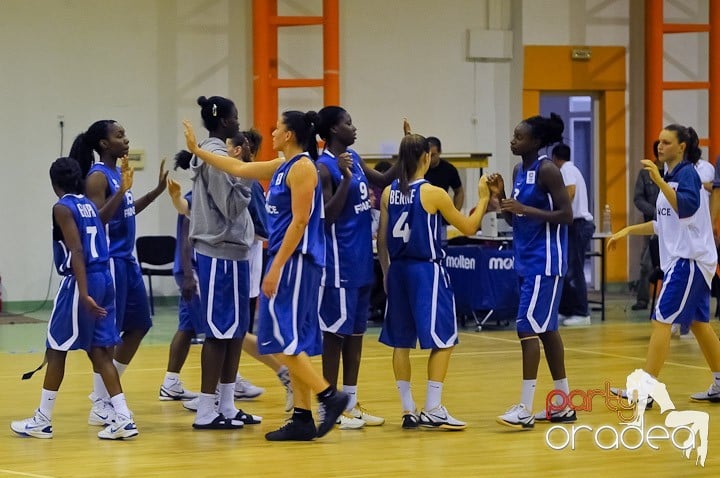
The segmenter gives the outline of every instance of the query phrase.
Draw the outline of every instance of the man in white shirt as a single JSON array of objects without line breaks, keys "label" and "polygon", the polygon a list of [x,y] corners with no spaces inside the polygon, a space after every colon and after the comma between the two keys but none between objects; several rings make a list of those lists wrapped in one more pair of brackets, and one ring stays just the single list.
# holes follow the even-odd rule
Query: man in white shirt
[{"label": "man in white shirt", "polygon": [[584,272],[585,255],[595,229],[592,216],[589,211],[587,189],[585,181],[580,171],[570,160],[570,148],[564,144],[557,144],[552,151],[552,159],[555,165],[559,168],[572,203],[573,217],[573,222],[568,228],[568,268],[565,276],[562,294],[559,306],[559,317],[565,326],[586,325],[591,325],[587,296],[587,287]]}]

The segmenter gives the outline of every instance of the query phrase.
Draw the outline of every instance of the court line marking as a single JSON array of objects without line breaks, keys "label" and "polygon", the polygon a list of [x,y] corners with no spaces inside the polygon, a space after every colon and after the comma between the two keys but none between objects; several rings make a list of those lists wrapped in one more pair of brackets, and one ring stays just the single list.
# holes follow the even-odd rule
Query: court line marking
[{"label": "court line marking", "polygon": [[42,475],[30,473],[13,471],[13,470],[4,469],[0,469],[0,473],[3,473],[18,476],[24,476],[34,478],[53,478],[52,476],[48,475]]}]

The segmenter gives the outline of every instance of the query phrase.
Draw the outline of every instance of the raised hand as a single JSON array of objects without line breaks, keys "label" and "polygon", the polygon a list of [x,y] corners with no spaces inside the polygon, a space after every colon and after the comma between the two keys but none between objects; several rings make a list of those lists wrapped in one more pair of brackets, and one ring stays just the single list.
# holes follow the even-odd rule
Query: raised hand
[{"label": "raised hand", "polygon": [[494,173],[488,176],[487,184],[490,191],[493,196],[497,196],[504,192],[504,180],[502,176],[498,173]]},{"label": "raised hand", "polygon": [[348,178],[352,176],[352,172],[351,169],[353,165],[353,160],[351,154],[347,152],[339,154],[337,161],[338,161],[338,166],[343,176]]},{"label": "raised hand", "polygon": [[662,176],[659,171],[658,167],[656,163],[652,161],[644,158],[641,162],[644,170],[648,171],[649,174],[652,181],[657,184],[662,180]]},{"label": "raised hand", "polygon": [[167,189],[168,193],[173,200],[178,200],[182,194],[181,189],[181,184],[176,181],[168,177],[167,180]]},{"label": "raised hand", "polygon": [[199,148],[193,128],[191,122],[188,120],[183,120],[184,133],[187,147],[189,151],[195,153]]},{"label": "raised hand", "polygon": [[120,188],[123,193],[127,191],[132,188],[134,177],[134,168],[129,164],[129,160],[127,154],[121,158],[121,181]]},{"label": "raised hand", "polygon": [[486,199],[490,197],[490,191],[488,181],[488,175],[483,175],[480,179],[478,183],[478,199]]},{"label": "raised hand", "polygon": [[408,135],[412,133],[411,128],[411,127],[407,118],[403,118],[403,131],[404,135]]},{"label": "raised hand", "polygon": [[165,170],[166,157],[161,160],[160,170],[158,179],[158,183],[155,189],[160,193],[166,188],[167,184],[167,180],[169,171]]}]

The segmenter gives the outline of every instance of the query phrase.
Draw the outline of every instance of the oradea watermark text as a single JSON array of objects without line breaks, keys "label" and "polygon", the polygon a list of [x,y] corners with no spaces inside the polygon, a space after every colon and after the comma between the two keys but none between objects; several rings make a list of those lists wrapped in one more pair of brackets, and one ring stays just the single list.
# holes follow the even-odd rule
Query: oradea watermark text
[{"label": "oradea watermark text", "polygon": [[[645,445],[654,450],[660,450],[663,443],[668,442],[689,459],[694,449],[696,453],[696,463],[703,467],[707,455],[709,416],[706,412],[688,410],[678,411],[669,397],[665,385],[639,369],[628,375],[625,399],[611,392],[610,382],[606,382],[603,389],[574,390],[567,394],[559,390],[553,390],[546,397],[545,410],[548,417],[567,408],[583,412],[592,412],[594,403],[602,399],[601,406],[616,413],[620,421],[619,426],[605,425],[595,428],[589,425],[555,425],[550,427],[545,434],[545,441],[549,448],[557,451],[569,449],[575,450],[583,443],[589,442],[598,448],[604,450],[620,449],[635,450]],[[644,415],[647,402],[651,396],[660,407],[660,413],[665,415],[665,424],[645,428]]]}]

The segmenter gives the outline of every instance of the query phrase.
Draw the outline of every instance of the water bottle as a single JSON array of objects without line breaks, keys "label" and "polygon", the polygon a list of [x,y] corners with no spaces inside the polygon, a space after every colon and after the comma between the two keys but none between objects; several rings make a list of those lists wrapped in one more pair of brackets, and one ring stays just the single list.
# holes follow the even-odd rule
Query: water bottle
[{"label": "water bottle", "polygon": [[610,207],[607,203],[604,208],[603,215],[603,226],[602,233],[612,234],[611,211]]}]

